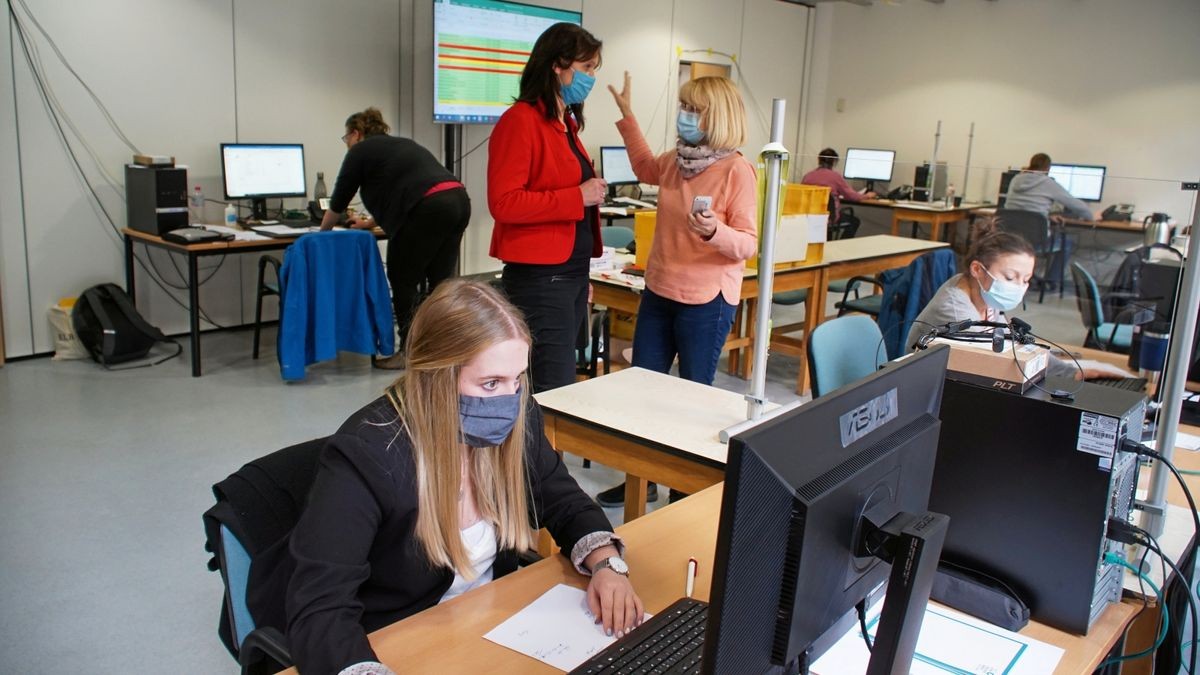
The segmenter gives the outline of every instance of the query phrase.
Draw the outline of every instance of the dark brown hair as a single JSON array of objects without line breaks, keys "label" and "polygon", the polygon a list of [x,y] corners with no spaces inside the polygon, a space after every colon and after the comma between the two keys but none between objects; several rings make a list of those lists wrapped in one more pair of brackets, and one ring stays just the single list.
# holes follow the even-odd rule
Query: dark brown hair
[{"label": "dark brown hair", "polygon": [[[569,68],[575,61],[585,61],[599,55],[603,43],[580,26],[569,23],[558,23],[551,26],[540,35],[534,45],[529,59],[521,75],[517,101],[535,105],[542,102],[546,119],[553,120],[558,116],[557,103],[561,86],[554,68]],[[584,126],[583,103],[569,106],[580,128]]]},{"label": "dark brown hair", "polygon": [[981,220],[976,224],[974,232],[975,241],[968,253],[964,264],[969,269],[970,263],[977,260],[986,268],[995,262],[1002,255],[1022,254],[1037,257],[1032,245],[1020,235],[999,230],[1000,221],[995,218]]},{"label": "dark brown hair", "polygon": [[832,169],[837,163],[839,159],[838,153],[832,148],[826,148],[821,150],[818,156],[818,163],[819,167]]},{"label": "dark brown hair", "polygon": [[346,119],[345,126],[348,132],[357,131],[365,138],[378,135],[387,135],[391,129],[384,121],[381,113],[376,107],[370,107],[363,111],[355,113]]},{"label": "dark brown hair", "polygon": [[1051,165],[1051,159],[1049,155],[1045,153],[1036,153],[1031,158],[1027,170],[1044,171],[1049,169]]}]

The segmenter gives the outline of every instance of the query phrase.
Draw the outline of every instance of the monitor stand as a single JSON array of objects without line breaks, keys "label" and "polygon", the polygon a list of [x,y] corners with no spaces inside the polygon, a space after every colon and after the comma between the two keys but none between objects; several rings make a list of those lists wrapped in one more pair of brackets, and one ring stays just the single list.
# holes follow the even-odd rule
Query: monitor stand
[{"label": "monitor stand", "polygon": [[875,180],[866,180],[864,187],[864,192],[875,192]]},{"label": "monitor stand", "polygon": [[901,512],[881,526],[876,526],[864,517],[862,521],[862,535],[857,545],[859,555],[878,557],[891,565],[891,573],[866,675],[905,675],[909,672],[949,522],[948,516],[931,512],[916,514]]},{"label": "monitor stand", "polygon": [[266,199],[260,198],[254,198],[252,201],[252,208],[251,219],[260,221],[267,220],[267,210]]}]

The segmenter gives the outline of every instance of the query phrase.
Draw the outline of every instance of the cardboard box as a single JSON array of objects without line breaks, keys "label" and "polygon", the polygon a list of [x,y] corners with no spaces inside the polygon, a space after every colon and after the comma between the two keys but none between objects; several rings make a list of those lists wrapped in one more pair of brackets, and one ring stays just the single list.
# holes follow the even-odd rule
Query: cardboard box
[{"label": "cardboard box", "polygon": [[1023,393],[1042,380],[1049,363],[1049,353],[1046,349],[1032,345],[1018,345],[1014,351],[1012,343],[1006,340],[1004,350],[999,353],[993,351],[991,342],[968,342],[938,338],[930,344],[945,344],[951,347],[947,369],[947,378],[1003,390]]},{"label": "cardboard box", "polygon": [[148,155],[142,154],[133,154],[133,163],[145,166],[162,166],[173,167],[175,164],[175,158],[171,156]]}]

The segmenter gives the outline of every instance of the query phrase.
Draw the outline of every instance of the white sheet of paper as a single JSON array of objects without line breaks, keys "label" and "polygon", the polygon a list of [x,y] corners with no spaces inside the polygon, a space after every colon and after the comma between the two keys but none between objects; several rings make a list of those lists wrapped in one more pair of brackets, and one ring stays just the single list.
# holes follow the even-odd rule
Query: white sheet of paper
[{"label": "white sheet of paper", "polygon": [[[940,675],[969,673],[973,675],[1051,675],[1064,653],[1062,649],[994,626],[947,608],[932,605],[927,607],[910,673],[914,675]],[[870,658],[857,623],[814,664],[811,670],[814,675],[830,675],[865,671]],[[868,611],[868,630],[874,636],[882,606],[880,601]]]},{"label": "white sheet of paper", "polygon": [[[1176,436],[1176,447],[1191,451],[1195,451],[1200,450],[1200,436],[1177,431]],[[1155,449],[1156,440],[1151,440],[1143,443],[1152,449]]]},{"label": "white sheet of paper", "polygon": [[[1080,366],[1085,369],[1093,369],[1102,371],[1107,373],[1111,373],[1114,377],[1130,377],[1134,376],[1130,372],[1115,365],[1092,359],[1077,359]],[[1073,365],[1075,363],[1068,358],[1067,361]]]},{"label": "white sheet of paper", "polygon": [[564,671],[572,670],[616,640],[606,635],[601,626],[595,623],[586,603],[586,591],[559,583],[533,602],[486,634],[485,639],[531,657]]}]

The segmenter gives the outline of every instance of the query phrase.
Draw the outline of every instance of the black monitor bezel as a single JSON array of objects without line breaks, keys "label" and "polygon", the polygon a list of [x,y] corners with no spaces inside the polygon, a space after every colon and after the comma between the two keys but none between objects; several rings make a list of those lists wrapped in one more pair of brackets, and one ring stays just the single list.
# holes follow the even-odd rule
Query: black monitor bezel
[{"label": "black monitor bezel", "polygon": [[[890,182],[894,175],[897,151],[891,149],[875,148],[851,147],[848,146],[842,159],[842,176],[848,180],[858,180],[871,181]],[[876,178],[860,176],[847,176],[845,172],[848,165],[849,155],[852,150],[860,150],[874,152],[890,152],[892,155],[892,159],[889,173],[887,178]]]},{"label": "black monitor bezel", "polygon": [[[268,198],[307,198],[307,169],[304,143],[259,143],[237,142],[221,142],[220,147],[220,161],[222,173],[222,188],[225,200],[260,200]],[[241,195],[230,195],[228,187],[225,151],[227,147],[254,147],[299,148],[301,152],[301,161],[304,189],[300,192],[278,193],[260,193]]]}]

